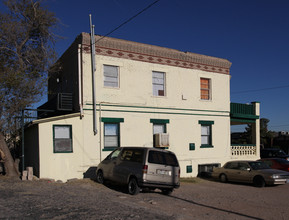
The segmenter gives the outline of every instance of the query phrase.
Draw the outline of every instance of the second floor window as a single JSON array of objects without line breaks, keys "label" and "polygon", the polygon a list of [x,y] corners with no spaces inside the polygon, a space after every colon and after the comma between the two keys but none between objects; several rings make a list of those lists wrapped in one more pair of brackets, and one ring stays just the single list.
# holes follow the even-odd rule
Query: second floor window
[{"label": "second floor window", "polygon": [[163,72],[159,72],[153,71],[152,74],[153,72],[152,78],[153,92],[153,96],[165,96],[165,73]]},{"label": "second floor window", "polygon": [[105,87],[109,87],[118,88],[119,86],[119,68],[118,66],[104,65],[103,67],[104,81],[104,85]]},{"label": "second floor window", "polygon": [[201,100],[210,100],[211,98],[210,83],[210,79],[205,78],[201,78],[200,81],[200,86]]}]

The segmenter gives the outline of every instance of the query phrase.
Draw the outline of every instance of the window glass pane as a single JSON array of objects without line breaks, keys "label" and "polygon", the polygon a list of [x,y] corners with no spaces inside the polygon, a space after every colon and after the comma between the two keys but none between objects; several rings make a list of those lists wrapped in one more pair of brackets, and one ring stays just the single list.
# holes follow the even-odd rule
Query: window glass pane
[{"label": "window glass pane", "polygon": [[72,152],[72,147],[71,126],[54,125],[53,128],[54,134],[53,138],[54,143],[53,148],[54,146],[54,153],[59,153]]},{"label": "window glass pane", "polygon": [[57,139],[55,140],[54,141],[54,152],[71,152],[72,150],[71,140],[69,139]]},{"label": "window glass pane", "polygon": [[208,100],[210,99],[210,79],[201,78],[200,81],[201,95],[201,99]]},{"label": "window glass pane", "polygon": [[111,77],[118,77],[118,68],[119,67],[115,66],[104,65],[104,76]]},{"label": "window glass pane", "polygon": [[120,85],[118,84],[119,80],[118,67],[116,66],[105,65],[103,66],[104,76],[104,86],[107,87],[117,87]]},{"label": "window glass pane", "polygon": [[209,137],[207,136],[202,136],[201,139],[201,144],[204,145],[208,145],[209,143]]},{"label": "window glass pane", "polygon": [[118,124],[105,124],[105,131],[104,129],[105,135],[117,135],[118,133]]},{"label": "window glass pane", "polygon": [[119,147],[119,124],[117,123],[105,123],[104,126],[104,147]]},{"label": "window glass pane", "polygon": [[164,158],[162,153],[161,152],[153,151],[149,151],[149,155],[148,162],[150,163],[161,164],[165,164],[165,158]]},{"label": "window glass pane", "polygon": [[165,133],[165,125],[163,124],[154,124],[153,127],[153,134],[164,133]]},{"label": "window glass pane", "polygon": [[54,129],[54,136],[55,134],[54,138],[70,138],[70,127],[62,126],[55,126]]},{"label": "window glass pane", "polygon": [[118,136],[105,136],[104,142],[104,146],[107,147],[118,147]]},{"label": "window glass pane", "polygon": [[201,144],[204,145],[210,145],[211,143],[211,126],[209,125],[201,125]]},{"label": "window glass pane", "polygon": [[209,130],[210,126],[206,126],[202,125],[201,128],[202,135],[209,135],[210,133],[210,128]]},{"label": "window glass pane", "polygon": [[165,94],[165,73],[161,72],[157,72],[153,71],[152,81],[153,87],[153,95],[156,96],[164,96]]},{"label": "window glass pane", "polygon": [[153,89],[153,93],[155,96],[159,96],[161,94],[159,93],[163,93],[164,89],[164,86],[162,85],[154,85]]}]

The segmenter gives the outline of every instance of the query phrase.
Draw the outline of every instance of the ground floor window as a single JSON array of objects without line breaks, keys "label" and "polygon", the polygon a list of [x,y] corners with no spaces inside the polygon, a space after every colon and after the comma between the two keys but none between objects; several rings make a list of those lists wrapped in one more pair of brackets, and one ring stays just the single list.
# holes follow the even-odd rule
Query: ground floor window
[{"label": "ground floor window", "polygon": [[212,142],[212,125],[215,123],[212,121],[199,121],[199,124],[201,124],[201,147],[204,148],[209,147],[213,147]]},{"label": "ground floor window", "polygon": [[72,143],[72,126],[70,125],[53,125],[53,137],[54,153],[68,153],[73,152]]},{"label": "ground floor window", "polygon": [[101,118],[101,122],[105,123],[104,124],[104,150],[112,150],[118,147],[120,147],[120,123],[124,122],[124,119],[122,118]]},{"label": "ground floor window", "polygon": [[104,147],[107,148],[116,148],[120,146],[119,135],[119,123],[104,123]]}]

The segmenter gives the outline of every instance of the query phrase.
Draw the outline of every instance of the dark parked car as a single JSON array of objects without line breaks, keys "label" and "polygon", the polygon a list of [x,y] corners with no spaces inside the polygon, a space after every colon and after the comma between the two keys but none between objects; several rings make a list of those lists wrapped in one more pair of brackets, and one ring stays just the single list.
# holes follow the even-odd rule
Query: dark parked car
[{"label": "dark parked car", "polygon": [[289,173],[284,171],[272,169],[262,161],[231,161],[226,163],[223,167],[218,168],[214,168],[212,175],[215,178],[219,178],[221,182],[225,182],[230,181],[234,182],[253,183],[255,186],[260,187],[267,185],[284,184],[289,182]]},{"label": "dark parked car", "polygon": [[285,159],[281,158],[264,158],[259,160],[260,161],[262,161],[267,164],[270,168],[275,169],[283,170],[285,171],[289,171],[289,161]]},{"label": "dark parked car", "polygon": [[119,147],[110,154],[98,165],[96,173],[98,182],[102,184],[105,180],[109,180],[118,184],[127,186],[127,190],[129,194],[134,195],[138,193],[143,188],[154,189],[159,188],[165,194],[170,194],[174,189],[179,187],[180,183],[180,170],[178,161],[174,153],[167,150],[145,147]]},{"label": "dark parked car", "polygon": [[286,154],[283,150],[276,148],[265,148],[260,150],[260,154],[261,158],[281,158],[285,159],[289,161],[289,155]]}]

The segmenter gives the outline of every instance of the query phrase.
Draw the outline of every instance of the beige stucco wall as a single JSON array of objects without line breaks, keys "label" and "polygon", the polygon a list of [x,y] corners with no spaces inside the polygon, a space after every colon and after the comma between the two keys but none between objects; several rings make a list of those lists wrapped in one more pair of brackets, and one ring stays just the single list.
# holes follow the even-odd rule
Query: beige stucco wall
[{"label": "beige stucco wall", "polygon": [[[189,69],[162,65],[105,56],[96,56],[96,83],[96,96],[97,102],[120,103],[130,103],[135,105],[156,106],[168,107],[189,108],[207,110],[230,111],[230,75],[201,71],[203,70]],[[92,103],[92,85],[90,59],[91,59],[89,54],[84,54],[83,57],[83,70],[84,80],[83,84],[84,94],[84,103]],[[120,88],[105,88],[103,85],[103,64],[119,66],[120,84]],[[160,71],[166,73],[166,93],[165,97],[154,97],[152,94],[152,71]],[[200,101],[200,77],[210,78],[212,83],[212,101]]]},{"label": "beige stucco wall", "polygon": [[[153,126],[149,119],[169,119],[170,123],[167,126],[167,131],[170,135],[170,149],[176,153],[181,165],[182,173],[182,177],[195,176],[198,174],[198,165],[203,164],[221,163],[222,164],[230,159],[230,90],[229,92],[230,79],[230,75],[202,71],[202,70],[189,69],[150,63],[97,55],[96,58],[96,81],[97,117],[124,118],[124,122],[119,124],[121,132],[120,139],[122,146],[153,146]],[[85,113],[92,117],[92,98],[90,59],[90,54],[83,54],[83,61],[86,65],[83,66],[84,82],[84,103]],[[119,66],[120,84],[120,88],[105,88],[103,85],[103,64]],[[166,95],[163,97],[154,97],[152,94],[152,71],[160,71],[166,73]],[[212,127],[213,141],[213,148],[200,148],[201,144],[201,127],[198,121],[202,120],[215,121]],[[200,99],[200,77],[210,78],[212,87],[212,100],[206,101]],[[98,127],[100,138],[100,148],[103,148],[103,130],[103,123],[98,121]],[[193,169],[193,173],[186,173],[186,166],[192,165]],[[101,151],[99,159],[103,159],[109,152]],[[189,143],[195,143],[195,150],[189,151]],[[92,123],[89,129],[92,132]],[[110,104],[119,106],[109,106]]]},{"label": "beige stucco wall", "polygon": [[[52,178],[56,180],[60,180],[65,181],[69,179],[76,178],[83,178],[83,174],[92,164],[96,164],[94,160],[96,156],[96,147],[88,143],[92,143],[97,142],[97,137],[93,136],[88,140],[84,140],[84,133],[86,132],[85,125],[85,120],[81,120],[79,116],[74,116],[63,119],[58,117],[54,118],[48,121],[40,121],[38,127],[39,125],[39,138],[41,141],[39,144],[40,172],[40,178]],[[73,152],[69,153],[53,153],[53,125],[72,125],[72,138]]]},{"label": "beige stucco wall", "polygon": [[[83,53],[82,61],[84,117],[54,118],[50,120],[39,122],[39,135],[40,177],[65,181],[72,178],[83,178],[83,174],[90,166],[95,166],[111,152],[103,150],[103,124],[100,120],[101,117],[116,118],[123,118],[124,122],[120,123],[120,140],[121,146],[144,146],[153,147],[153,125],[149,119],[169,119],[167,126],[167,132],[170,136],[170,150],[176,153],[181,166],[181,177],[197,176],[198,172],[198,165],[204,164],[223,163],[230,159],[230,75],[208,72],[200,70],[183,68],[117,58],[106,56],[96,56],[96,79],[97,123],[98,133],[93,135],[92,92],[90,54]],[[71,124],[73,139],[73,153],[53,153],[53,134],[52,125]],[[103,64],[120,66],[120,88],[104,88],[103,83]],[[162,97],[153,97],[152,92],[152,71],[161,71],[166,73],[166,95]],[[213,121],[212,130],[213,148],[201,148],[201,126],[198,120]],[[200,100],[200,77],[210,78],[212,86],[212,100],[206,101]],[[195,143],[195,150],[189,150],[189,143]],[[186,173],[187,166],[192,166],[192,172]]]}]

